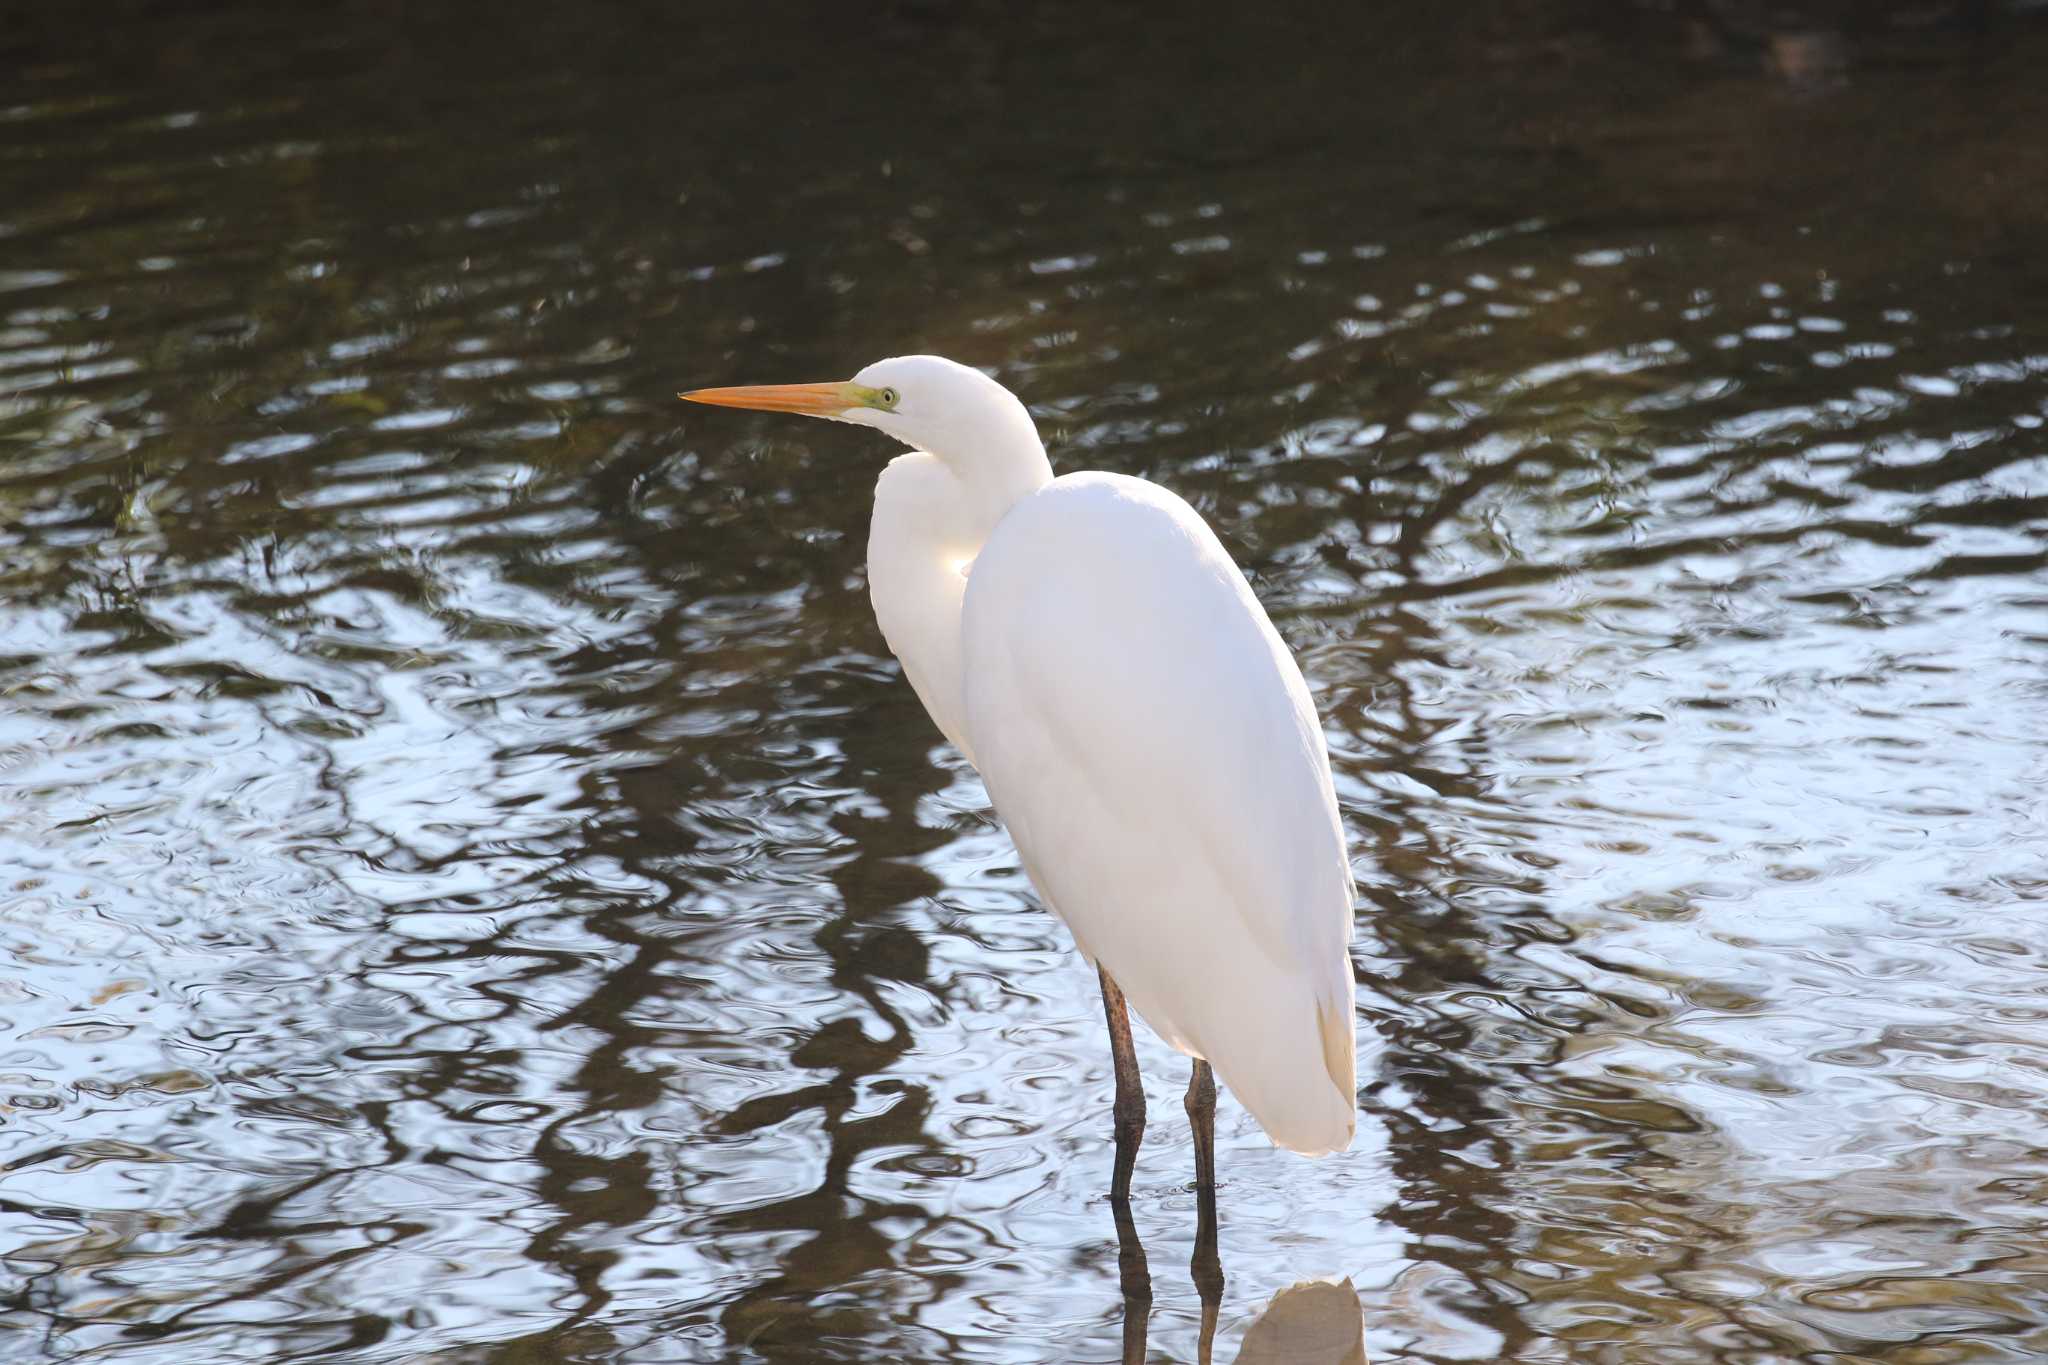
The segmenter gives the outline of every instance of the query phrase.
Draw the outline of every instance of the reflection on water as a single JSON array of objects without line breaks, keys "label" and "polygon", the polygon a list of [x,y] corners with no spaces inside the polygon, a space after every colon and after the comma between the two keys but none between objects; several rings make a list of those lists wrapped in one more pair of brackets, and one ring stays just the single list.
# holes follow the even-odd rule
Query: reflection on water
[{"label": "reflection on water", "polygon": [[[1244,563],[1323,702],[1361,884],[1362,1129],[1349,1155],[1312,1163],[1274,1151],[1225,1098],[1216,1358],[1259,1358],[1258,1305],[1306,1276],[1346,1275],[1362,1296],[1374,1361],[1998,1361],[2047,1357],[2048,997],[2043,784],[2048,774],[2048,331],[2042,315],[2047,33],[2029,8],[1878,7],[1826,42],[1825,79],[1795,82],[1741,7],[1512,5],[1481,21],[1415,10],[1173,26],[1064,6],[894,6],[851,42],[808,16],[502,6],[491,21],[357,0],[325,11],[123,4],[20,8],[0,38],[0,944],[0,1356],[140,1362],[1115,1361],[1125,1325],[1107,1180],[1110,1078],[1091,978],[1027,890],[973,775],[935,737],[872,627],[861,573],[867,492],[886,451],[856,432],[698,422],[670,393],[732,374],[832,375],[913,348],[989,365],[1040,414],[1058,465],[1142,473],[1190,496]],[[1203,1330],[1174,1066],[1142,1042],[1157,1122],[1132,1214],[1153,1266],[1152,1355],[1195,1359]],[[1719,16],[1705,53],[1676,11]]]},{"label": "reflection on water", "polygon": [[1246,1330],[1236,1365],[1367,1365],[1363,1318],[1357,1293],[1347,1278],[1306,1280],[1280,1291]]}]

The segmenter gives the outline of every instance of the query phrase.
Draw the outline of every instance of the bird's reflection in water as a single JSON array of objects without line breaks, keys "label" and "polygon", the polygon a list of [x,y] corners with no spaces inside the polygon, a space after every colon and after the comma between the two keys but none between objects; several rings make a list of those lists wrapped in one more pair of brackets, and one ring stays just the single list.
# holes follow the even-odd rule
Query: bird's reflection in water
[{"label": "bird's reflection in water", "polygon": [[1236,1358],[1236,1365],[1368,1365],[1364,1339],[1364,1318],[1359,1296],[1347,1278],[1305,1280],[1279,1292],[1247,1331]]},{"label": "bird's reflection in water", "polygon": [[[1362,1302],[1347,1278],[1307,1279],[1278,1292],[1247,1330],[1235,1358],[1236,1365],[1367,1365]],[[1152,1293],[1147,1259],[1127,1201],[1113,1201],[1125,1311],[1122,1350],[1122,1365],[1145,1365]],[[1198,1356],[1199,1365],[1210,1365],[1224,1283],[1219,1255],[1214,1190],[1198,1191],[1199,1225],[1190,1271],[1202,1303]]]}]

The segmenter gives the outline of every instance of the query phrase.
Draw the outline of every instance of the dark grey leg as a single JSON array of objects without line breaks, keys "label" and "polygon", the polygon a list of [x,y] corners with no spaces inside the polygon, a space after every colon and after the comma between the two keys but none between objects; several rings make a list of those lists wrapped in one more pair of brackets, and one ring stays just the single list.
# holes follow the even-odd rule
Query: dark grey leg
[{"label": "dark grey leg", "polygon": [[1123,993],[1107,972],[1098,967],[1111,1043],[1116,1090],[1113,1114],[1116,1150],[1111,1192],[1112,1201],[1127,1201],[1137,1153],[1145,1128],[1145,1101],[1135,1055],[1127,1005]]},{"label": "dark grey leg", "polygon": [[1214,1128],[1216,1092],[1212,1069],[1206,1060],[1195,1059],[1184,1105],[1191,1123],[1196,1169],[1196,1189],[1213,1191],[1215,1185],[1214,1162]]},{"label": "dark grey leg", "polygon": [[1204,1305],[1201,1344],[1204,1358],[1213,1336],[1225,1278],[1220,1264],[1214,1165],[1214,1128],[1216,1091],[1211,1066],[1204,1060],[1195,1060],[1185,1102],[1190,1121],[1195,1152],[1198,1229],[1194,1253],[1190,1264],[1191,1274]]}]

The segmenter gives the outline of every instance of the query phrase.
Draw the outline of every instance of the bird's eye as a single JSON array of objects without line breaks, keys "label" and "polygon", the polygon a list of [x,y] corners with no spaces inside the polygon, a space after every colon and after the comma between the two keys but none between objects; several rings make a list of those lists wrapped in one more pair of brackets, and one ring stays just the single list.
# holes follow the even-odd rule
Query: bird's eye
[{"label": "bird's eye", "polygon": [[896,389],[886,387],[881,390],[879,397],[883,407],[894,408],[897,404],[899,396]]}]

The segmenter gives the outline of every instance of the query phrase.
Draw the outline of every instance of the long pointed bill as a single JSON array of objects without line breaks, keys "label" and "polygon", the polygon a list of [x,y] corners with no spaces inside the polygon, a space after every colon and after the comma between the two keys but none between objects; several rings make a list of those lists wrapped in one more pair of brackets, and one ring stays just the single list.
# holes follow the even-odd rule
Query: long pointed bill
[{"label": "long pointed bill", "polygon": [[848,410],[868,405],[868,390],[850,382],[746,386],[702,389],[678,393],[678,398],[696,403],[835,418]]}]

